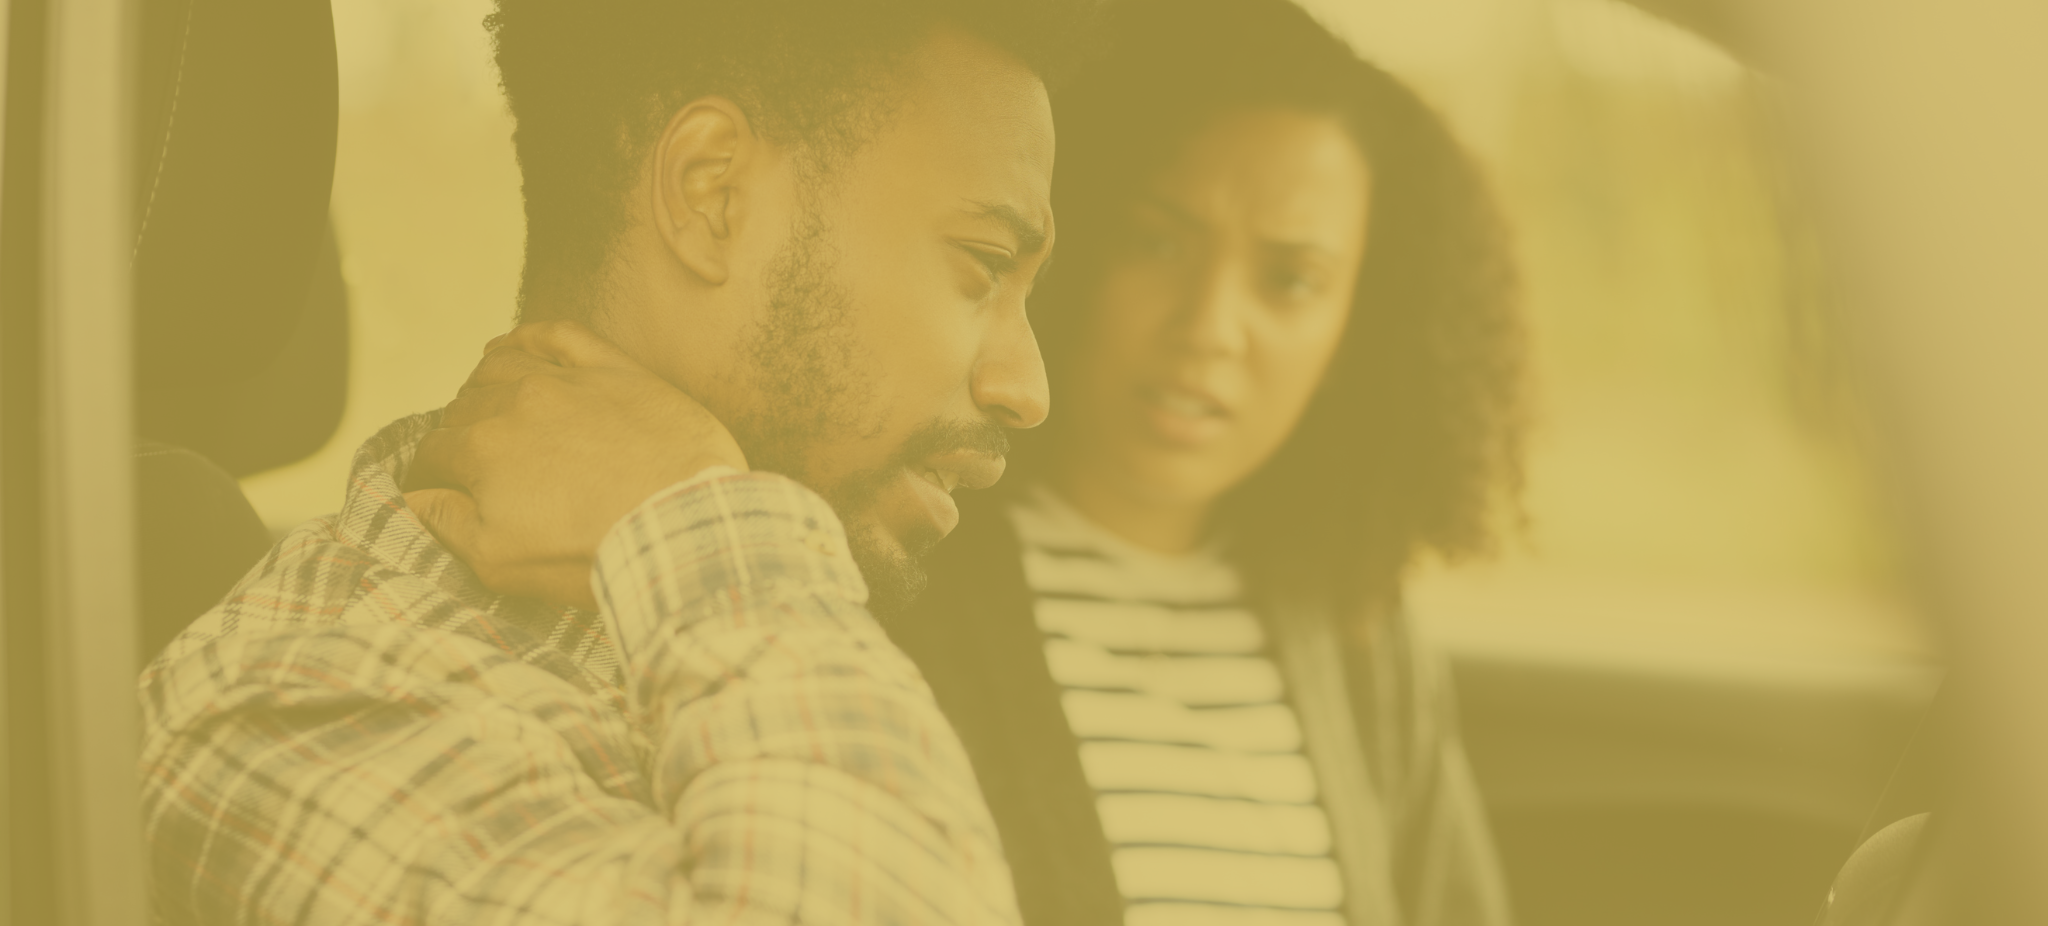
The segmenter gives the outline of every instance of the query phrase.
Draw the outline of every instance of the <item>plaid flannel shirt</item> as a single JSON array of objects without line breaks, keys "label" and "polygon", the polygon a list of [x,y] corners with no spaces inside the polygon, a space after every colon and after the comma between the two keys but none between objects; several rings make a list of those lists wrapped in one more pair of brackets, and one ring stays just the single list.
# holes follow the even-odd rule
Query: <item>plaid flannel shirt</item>
[{"label": "plaid flannel shirt", "polygon": [[1019,919],[997,836],[964,752],[919,675],[864,609],[866,591],[835,515],[819,497],[785,477],[727,471],[697,478],[651,497],[610,531],[592,577],[603,615],[492,594],[421,526],[398,490],[417,442],[440,418],[431,412],[391,424],[358,451],[343,511],[297,529],[140,676],[145,725],[141,772],[153,898],[159,920],[173,923],[462,924],[1015,924]]}]

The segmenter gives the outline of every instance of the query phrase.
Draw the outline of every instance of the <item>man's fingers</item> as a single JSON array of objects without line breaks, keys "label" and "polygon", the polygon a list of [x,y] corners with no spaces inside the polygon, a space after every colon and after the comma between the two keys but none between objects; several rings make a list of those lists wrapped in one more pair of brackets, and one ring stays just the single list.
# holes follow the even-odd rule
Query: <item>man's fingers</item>
[{"label": "man's fingers", "polygon": [[427,488],[404,493],[408,507],[421,522],[447,549],[466,562],[476,563],[477,542],[481,529],[481,522],[475,499],[466,492],[445,488]]},{"label": "man's fingers", "polygon": [[512,330],[497,349],[516,348],[563,366],[578,367],[628,368],[638,369],[637,365],[616,346],[583,324],[567,320],[525,323]]},{"label": "man's fingers", "polygon": [[465,393],[474,389],[514,382],[529,375],[559,373],[564,368],[553,361],[512,344],[508,338],[489,352],[473,371],[457,394]]},{"label": "man's fingers", "polygon": [[484,357],[465,383],[462,390],[512,382],[532,374],[554,372],[566,367],[585,368],[639,369],[638,365],[614,345],[581,323],[570,321],[547,321],[523,324],[489,342]]},{"label": "man's fingers", "polygon": [[468,387],[443,409],[442,428],[452,430],[466,428],[488,419],[501,416],[510,411],[519,394],[520,383],[514,382]]},{"label": "man's fingers", "polygon": [[471,568],[485,585],[497,593],[536,597],[596,611],[597,607],[591,583],[591,569],[589,561],[552,559],[503,563],[489,559],[482,547],[483,523],[474,497],[463,491],[441,487],[406,492],[404,496],[409,509],[441,544]]},{"label": "man's fingers", "polygon": [[504,591],[569,604],[593,612],[600,610],[592,587],[592,568],[589,562],[578,560],[569,562],[553,561],[533,565],[520,569],[516,577],[507,582]]},{"label": "man's fingers", "polygon": [[407,470],[404,485],[406,489],[448,488],[463,489],[472,488],[476,469],[465,428],[444,428],[429,431],[418,444],[412,461]]}]

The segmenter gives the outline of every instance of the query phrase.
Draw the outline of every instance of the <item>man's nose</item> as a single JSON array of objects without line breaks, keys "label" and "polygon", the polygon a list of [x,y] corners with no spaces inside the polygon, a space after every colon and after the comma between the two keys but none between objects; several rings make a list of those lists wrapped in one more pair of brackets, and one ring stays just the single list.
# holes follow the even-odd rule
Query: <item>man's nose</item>
[{"label": "man's nose", "polygon": [[1043,423],[1049,412],[1049,387],[1041,353],[1027,317],[1019,310],[993,331],[984,353],[973,372],[971,386],[972,397],[978,408],[1002,425],[1013,428],[1031,428]]}]

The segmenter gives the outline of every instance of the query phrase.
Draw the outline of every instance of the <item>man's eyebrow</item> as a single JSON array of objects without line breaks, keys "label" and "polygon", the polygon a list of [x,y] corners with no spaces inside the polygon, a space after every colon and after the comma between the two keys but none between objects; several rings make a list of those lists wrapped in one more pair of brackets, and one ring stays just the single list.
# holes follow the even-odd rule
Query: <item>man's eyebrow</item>
[{"label": "man's eyebrow", "polygon": [[1050,233],[1045,226],[1027,217],[1021,210],[1007,203],[985,202],[972,202],[976,215],[993,220],[1002,225],[1017,238],[1020,254],[1034,254],[1044,249],[1050,238]]}]

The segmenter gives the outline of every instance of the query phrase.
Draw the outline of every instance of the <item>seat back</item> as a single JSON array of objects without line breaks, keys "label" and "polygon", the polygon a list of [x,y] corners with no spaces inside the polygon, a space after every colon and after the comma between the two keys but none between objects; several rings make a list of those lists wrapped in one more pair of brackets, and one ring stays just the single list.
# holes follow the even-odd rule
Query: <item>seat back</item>
[{"label": "seat back", "polygon": [[339,423],[346,383],[346,301],[328,222],[338,116],[337,71],[329,0],[144,0],[142,10],[136,141],[134,287],[139,575],[144,659],[152,658],[171,637],[214,603],[260,558],[272,541],[234,478],[301,459],[323,445]]}]

